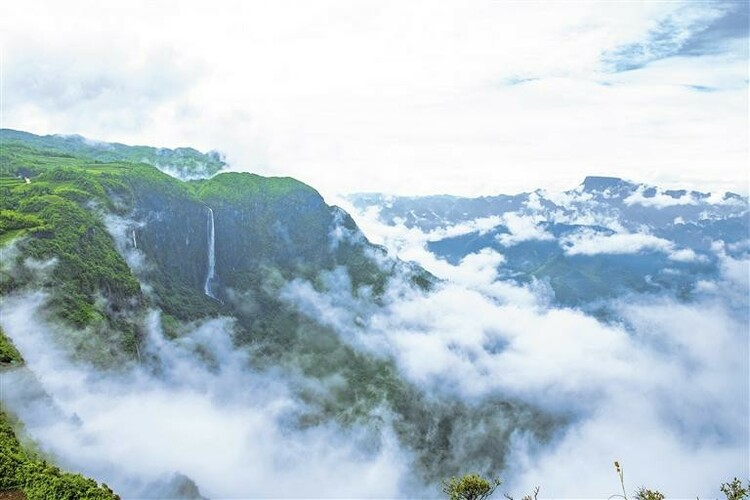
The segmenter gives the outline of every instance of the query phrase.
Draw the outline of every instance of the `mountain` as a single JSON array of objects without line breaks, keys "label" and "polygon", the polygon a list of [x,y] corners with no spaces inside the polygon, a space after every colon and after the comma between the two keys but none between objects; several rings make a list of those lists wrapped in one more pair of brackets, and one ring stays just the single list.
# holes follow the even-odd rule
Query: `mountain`
[{"label": "mountain", "polygon": [[[24,146],[44,151],[54,151],[54,157],[59,158],[69,155],[73,157],[84,156],[93,160],[106,163],[116,162],[141,163],[153,166],[169,174],[184,180],[210,177],[225,168],[226,164],[221,154],[215,151],[204,154],[192,148],[158,148],[146,146],[129,146],[122,144],[89,140],[79,135],[54,135],[40,136],[17,130],[2,129],[3,143],[14,144],[17,151]],[[33,168],[25,173],[35,172]]]},{"label": "mountain", "polygon": [[[332,426],[381,428],[385,410],[399,444],[410,450],[416,477],[428,482],[462,472],[469,463],[487,474],[505,467],[511,435],[521,431],[544,441],[564,419],[512,397],[492,397],[477,405],[454,399],[435,399],[401,376],[394,360],[361,352],[328,321],[307,312],[289,298],[290,288],[310,286],[311,292],[345,292],[373,307],[384,301],[387,285],[392,279],[425,293],[438,281],[421,267],[388,257],[384,248],[371,244],[344,210],[327,204],[315,189],[291,178],[269,178],[247,173],[218,173],[209,178],[181,180],[159,170],[181,170],[183,178],[218,170],[224,166],[215,154],[207,156],[190,149],[169,150],[97,143],[78,137],[40,136],[4,129],[0,133],[0,241],[3,249],[0,289],[6,299],[3,311],[8,336],[25,341],[15,317],[26,323],[25,306],[77,370],[93,370],[101,380],[131,379],[122,373],[134,370],[162,383],[178,383],[186,374],[167,376],[177,365],[164,356],[187,345],[196,370],[210,377],[222,370],[222,360],[192,336],[201,323],[224,320],[231,332],[231,350],[246,356],[239,373],[281,373],[299,407],[283,424],[295,432]],[[55,408],[55,413],[66,414],[42,383],[22,382],[35,388],[30,396],[18,393],[3,404],[7,411],[18,411],[21,421],[34,420],[31,408]],[[151,491],[148,481],[135,488],[133,479],[117,481],[116,464],[101,470],[91,465],[91,472],[116,478],[107,482],[131,495]],[[26,379],[14,368],[2,376],[19,384]],[[78,415],[58,418],[69,423],[75,433],[80,426]],[[485,430],[468,439],[457,431],[464,428]],[[157,484],[171,484],[169,477],[160,477]],[[477,449],[489,450],[478,458]]]},{"label": "mountain", "polygon": [[748,249],[745,243],[749,237],[748,198],[733,193],[715,194],[683,190],[665,190],[612,177],[589,176],[574,189],[559,193],[537,190],[530,193],[472,198],[447,196],[397,197],[378,194],[355,194],[347,198],[360,213],[376,214],[380,224],[417,230],[423,234],[421,241],[426,249],[455,266],[468,256],[486,249],[500,253],[504,259],[497,269],[500,277],[523,283],[541,282],[551,287],[556,304],[595,309],[602,300],[634,293],[661,293],[665,291],[685,299],[689,298],[700,282],[718,276],[721,265],[715,246],[721,244],[723,254],[738,258],[747,255]]},{"label": "mountain", "polygon": [[636,229],[645,224],[652,228],[670,227],[677,223],[697,223],[701,221],[740,217],[747,214],[748,198],[734,193],[715,194],[683,190],[665,190],[612,177],[589,176],[574,189],[558,193],[538,190],[528,193],[467,198],[445,195],[416,197],[394,196],[375,193],[351,194],[347,198],[357,209],[377,208],[380,221],[390,225],[402,223],[407,227],[415,227],[425,231],[488,217],[517,212],[544,216],[551,221],[583,220],[586,215],[595,216],[611,224],[617,222],[629,229]]},{"label": "mountain", "polygon": [[[613,178],[589,177],[577,188],[559,194],[545,191],[471,199],[456,197],[395,198],[377,194],[352,196],[354,212],[327,204],[315,189],[294,179],[235,172],[190,170],[174,175],[186,154],[202,164],[221,157],[183,148],[169,151],[2,130],[0,134],[0,353],[2,488],[25,492],[28,498],[115,496],[180,498],[316,496],[433,497],[444,478],[473,471],[524,489],[555,474],[532,475],[545,462],[578,478],[579,467],[558,458],[589,454],[585,464],[609,463],[609,453],[647,450],[647,455],[630,455],[659,479],[675,456],[699,470],[706,456],[721,456],[727,470],[735,470],[747,450],[746,408],[736,396],[747,388],[737,373],[747,368],[748,201],[746,197],[660,189]],[[158,163],[151,155],[173,158],[172,164]],[[700,484],[717,484],[719,477],[705,477]],[[420,256],[419,262],[401,261],[400,256]],[[712,404],[716,412],[698,411]]]},{"label": "mountain", "polygon": [[[23,448],[13,428],[22,429],[22,425],[0,409],[0,490],[11,497],[23,491],[28,499],[43,498],[67,498],[65,497],[111,500],[118,498],[106,484],[100,485],[95,481],[76,474],[66,473],[36,456],[34,452]],[[8,340],[0,327],[0,371],[12,367],[17,368],[23,364],[23,359],[14,346]]]}]

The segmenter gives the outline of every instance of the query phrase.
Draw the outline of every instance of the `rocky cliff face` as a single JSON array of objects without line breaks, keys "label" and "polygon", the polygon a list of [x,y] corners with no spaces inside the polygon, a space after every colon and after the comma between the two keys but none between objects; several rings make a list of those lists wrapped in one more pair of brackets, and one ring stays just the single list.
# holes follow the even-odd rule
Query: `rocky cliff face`
[{"label": "rocky cliff face", "polygon": [[189,196],[177,197],[166,197],[156,190],[140,191],[137,195],[133,217],[138,223],[133,229],[136,234],[137,248],[145,254],[161,272],[164,278],[169,282],[197,289],[201,288],[207,272],[207,233],[206,228],[207,206]]},{"label": "rocky cliff face", "polygon": [[216,268],[217,278],[223,285],[241,287],[243,276],[257,271],[260,266],[273,266],[282,271],[285,276],[292,276],[300,272],[307,274],[330,266],[333,261],[329,238],[333,223],[332,210],[315,190],[293,179],[264,178],[256,175],[235,173],[230,173],[217,176],[198,187],[198,193],[204,203],[213,209],[216,241]]},{"label": "rocky cliff face", "polygon": [[215,274],[210,287],[220,301],[226,298],[226,288],[238,290],[259,288],[268,272],[278,273],[285,281],[296,278],[313,279],[321,270],[330,270],[337,266],[346,266],[354,283],[383,286],[384,273],[371,254],[383,251],[368,243],[349,215],[337,208],[329,206],[315,190],[296,180],[284,178],[267,178],[247,173],[225,173],[208,180],[187,184],[165,179],[162,184],[134,181],[132,208],[127,217],[131,218],[138,251],[143,253],[148,264],[145,275],[155,286],[164,303],[176,293],[193,301],[204,301],[206,279],[208,275],[210,233],[209,208],[212,214],[215,258]]}]

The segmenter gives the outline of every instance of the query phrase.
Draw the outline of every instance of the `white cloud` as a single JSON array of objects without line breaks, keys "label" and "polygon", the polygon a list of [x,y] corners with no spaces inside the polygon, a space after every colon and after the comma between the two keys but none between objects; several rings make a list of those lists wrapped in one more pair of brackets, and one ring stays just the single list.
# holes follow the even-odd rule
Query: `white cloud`
[{"label": "white cloud", "polygon": [[[510,396],[573,419],[554,443],[542,446],[518,434],[505,476],[507,487],[520,492],[542,484],[546,495],[557,497],[605,497],[618,486],[611,462],[619,460],[625,465],[630,490],[644,484],[675,497],[716,495],[720,483],[746,470],[748,429],[747,404],[748,378],[736,376],[748,370],[747,315],[733,309],[747,299],[724,293],[723,287],[704,287],[702,299],[688,304],[653,297],[644,302],[614,302],[623,324],[606,325],[576,310],[549,309],[539,301],[518,301],[509,287],[492,294],[481,291],[485,285],[476,280],[474,289],[447,283],[428,294],[393,288],[382,309],[365,309],[338,287],[323,295],[300,281],[287,288],[285,297],[313,317],[324,317],[341,332],[342,338],[358,348],[394,359],[403,374],[430,394],[465,398],[478,406],[489,395]],[[471,258],[482,263],[492,263],[493,253],[486,251]]]},{"label": "white cloud", "polygon": [[672,242],[652,235],[640,233],[617,233],[609,235],[587,231],[579,231],[561,239],[561,244],[567,255],[627,254],[638,253],[645,250],[652,251],[671,252],[674,246]]},{"label": "white cloud", "polygon": [[497,239],[500,244],[507,247],[512,246],[521,242],[532,240],[552,240],[555,238],[538,224],[543,220],[538,217],[520,215],[516,213],[508,213],[503,215],[503,222],[510,232],[510,234],[498,234]]},{"label": "white cloud", "polygon": [[[626,73],[610,73],[603,57],[633,43],[653,44],[653,30],[661,24],[680,27],[668,35],[674,47],[716,16],[716,7],[692,2],[654,2],[642,4],[587,2],[548,4],[542,14],[535,5],[488,2],[357,2],[223,2],[220,9],[198,1],[183,2],[178,10],[169,2],[99,3],[83,0],[65,3],[38,1],[6,7],[0,26],[3,35],[4,125],[44,133],[80,133],[94,139],[223,150],[235,169],[296,176],[328,193],[353,191],[491,193],[528,189],[569,187],[593,169],[661,184],[746,191],[747,122],[746,61],[742,40],[714,54],[689,57],[668,57]],[[708,93],[690,87],[711,87]]]},{"label": "white cloud", "polygon": [[726,248],[728,245],[720,241],[713,244],[713,249],[719,258],[720,262],[721,272],[727,283],[737,290],[741,291],[750,288],[750,258],[747,254],[742,258],[732,258],[726,254]]},{"label": "white cloud", "polygon": [[670,260],[681,262],[705,262],[706,260],[705,256],[701,256],[691,249],[683,249],[675,250],[671,251],[668,256]]},{"label": "white cloud", "polygon": [[631,205],[638,204],[647,207],[661,208],[682,205],[697,205],[699,202],[691,193],[687,192],[676,198],[669,195],[657,189],[653,196],[647,197],[644,194],[645,187],[641,185],[636,191],[623,200],[626,205]]},{"label": "white cloud", "polygon": [[642,252],[660,252],[666,254],[669,259],[678,262],[708,262],[707,256],[698,254],[690,248],[679,248],[671,241],[645,233],[624,233],[606,234],[598,233],[588,230],[583,230],[563,237],[559,240],[561,245],[567,255],[631,254],[636,254]]}]

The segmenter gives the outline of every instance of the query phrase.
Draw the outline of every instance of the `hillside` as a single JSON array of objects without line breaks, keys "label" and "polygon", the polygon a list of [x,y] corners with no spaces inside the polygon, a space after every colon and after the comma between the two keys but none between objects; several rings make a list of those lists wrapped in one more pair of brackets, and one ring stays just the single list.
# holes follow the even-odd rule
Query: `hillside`
[{"label": "hillside", "polygon": [[[129,162],[141,152],[121,145],[92,144],[79,138],[63,139],[2,130],[0,162],[0,223],[3,258],[0,285],[5,301],[3,322],[24,355],[25,338],[13,318],[21,314],[12,304],[34,303],[33,314],[76,370],[94,370],[106,379],[128,378],[127,373],[145,371],[165,383],[173,362],[163,358],[165,352],[194,344],[189,354],[208,375],[224,368],[218,355],[193,337],[197,325],[213,321],[228,321],[232,350],[245,359],[238,369],[250,373],[280,373],[299,407],[284,424],[295,432],[331,427],[380,429],[385,411],[400,446],[409,449],[419,481],[433,481],[462,472],[469,462],[487,474],[505,467],[510,436],[521,429],[540,440],[548,439],[565,417],[539,410],[512,397],[495,396],[478,405],[454,399],[433,398],[401,375],[394,360],[362,352],[327,319],[305,309],[289,292],[310,286],[313,293],[339,293],[342,289],[369,309],[392,299],[385,292],[393,279],[422,294],[438,282],[422,268],[388,257],[383,249],[369,243],[350,216],[340,208],[328,206],[314,189],[290,178],[267,178],[247,173],[220,173],[208,179],[181,181],[149,164]],[[24,420],[26,403],[10,398],[6,406]],[[485,434],[467,439],[458,429],[484,429]],[[40,394],[33,401],[42,406],[47,396]],[[154,327],[163,338],[155,344]]]},{"label": "hillside", "polygon": [[[3,409],[0,400],[0,492],[7,495],[20,494],[29,500],[85,498],[95,500],[113,500],[119,498],[104,483],[100,486],[97,482],[77,474],[66,473],[26,447],[22,446],[17,436],[17,430],[23,430],[23,426],[16,420],[11,418]],[[20,367],[23,363],[23,359],[0,327],[0,370]]]},{"label": "hillside", "polygon": [[[441,480],[473,471],[527,492],[534,484],[561,484],[555,471],[565,469],[569,495],[581,490],[568,479],[591,468],[585,491],[610,491],[609,453],[629,464],[645,483],[675,494],[707,491],[737,469],[746,455],[746,408],[741,405],[748,381],[736,375],[747,367],[747,199],[739,196],[662,190],[611,178],[587,178],[581,186],[564,193],[538,192],[486,199],[354,197],[355,219],[340,207],[328,205],[315,189],[294,179],[225,171],[206,178],[182,180],[138,159],[140,148],[0,131],[0,182],[0,324],[9,340],[0,342],[3,425],[11,488],[47,495],[46,487],[111,495],[104,482],[125,498],[279,497],[304,495],[323,497],[431,497],[439,494]],[[707,455],[724,457],[721,469],[663,485],[670,471],[658,466],[679,458],[701,467]],[[581,462],[560,463],[560,457],[581,456]],[[117,158],[103,158],[100,151],[117,151]],[[696,411],[712,404],[717,412]]]}]

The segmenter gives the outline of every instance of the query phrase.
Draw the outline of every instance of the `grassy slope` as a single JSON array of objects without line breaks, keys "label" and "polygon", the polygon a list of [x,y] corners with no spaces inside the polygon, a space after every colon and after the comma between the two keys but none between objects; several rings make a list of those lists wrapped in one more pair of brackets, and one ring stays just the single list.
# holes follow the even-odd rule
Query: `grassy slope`
[{"label": "grassy slope", "polygon": [[77,136],[63,136],[55,135],[39,136],[24,132],[7,129],[1,129],[0,134],[3,144],[21,144],[39,150],[53,152],[58,155],[63,154],[73,157],[80,157],[84,156],[96,161],[109,163],[118,162],[124,162],[133,164],[142,163],[169,169],[185,176],[211,176],[227,166],[216,152],[205,154],[191,148],[183,148],[171,149],[146,146],[131,146],[115,143],[100,143],[87,140]]},{"label": "grassy slope", "polygon": [[119,498],[115,493],[104,484],[100,485],[95,481],[78,474],[68,473],[38,457],[24,449],[19,442],[13,429],[11,418],[0,409],[0,490],[22,491],[29,500],[46,500],[50,499],[63,500],[89,499],[94,500],[113,500]]},{"label": "grassy slope", "polygon": [[[311,238],[322,238],[327,249],[330,211],[313,189],[290,178],[265,178],[249,174],[225,173],[205,181],[180,182],[149,166],[119,162],[106,164],[65,153],[38,150],[22,144],[3,144],[0,153],[0,171],[10,175],[0,182],[0,208],[13,213],[7,220],[26,221],[25,238],[18,243],[21,253],[40,259],[56,258],[59,262],[45,286],[53,295],[56,314],[91,340],[90,330],[120,333],[113,338],[104,337],[98,347],[89,349],[95,357],[111,363],[113,358],[99,352],[107,348],[133,357],[138,335],[134,325],[121,320],[117,312],[99,307],[96,296],[102,294],[118,307],[127,308],[129,303],[150,300],[139,293],[138,282],[117,251],[111,238],[100,222],[102,212],[129,215],[137,199],[155,209],[161,206],[172,207],[178,200],[204,201],[220,212],[250,215],[249,223],[259,227],[258,242],[266,246],[278,221],[287,221],[296,253],[309,246],[311,259],[320,253],[320,245],[309,245]],[[382,404],[395,412],[394,426],[400,439],[419,455],[418,461],[426,477],[459,472],[466,466],[465,455],[452,453],[463,426],[479,426],[490,429],[491,438],[460,443],[460,449],[476,450],[475,456],[490,456],[482,471],[489,472],[502,469],[509,432],[517,427],[543,436],[549,433],[555,422],[513,402],[493,401],[480,413],[458,403],[448,406],[428,400],[419,390],[403,380],[392,362],[362,355],[340,340],[335,332],[296,312],[277,297],[285,279],[276,267],[261,267],[237,280],[237,285],[254,293],[259,310],[246,314],[234,309],[239,321],[238,343],[253,345],[257,366],[283,366],[323,381],[335,376],[343,382],[324,392],[301,388],[300,397],[311,406],[299,425],[314,425],[334,419],[344,424],[375,418],[372,412]],[[364,283],[382,289],[383,273],[354,245],[341,244],[324,265],[346,265],[354,284]],[[0,275],[0,291],[5,292],[24,286],[23,277],[7,275]],[[181,319],[180,305],[167,302],[157,303],[164,311]],[[172,296],[175,290],[155,287],[157,294]],[[20,172],[30,179],[30,183],[13,181]],[[190,295],[176,301],[191,309]],[[190,292],[205,300],[201,287]],[[283,250],[283,245],[273,246],[264,253]],[[9,239],[9,231],[0,229],[0,238]],[[244,233],[250,225],[239,224],[237,230]]]},{"label": "grassy slope", "polygon": [[[18,428],[19,424],[0,408],[0,491],[22,491],[29,500],[61,499],[66,500],[82,499],[101,500],[112,500],[119,498],[105,485],[99,485],[94,481],[83,476],[62,471],[22,446],[17,438],[14,427]],[[0,370],[23,364],[23,359],[0,327]]]},{"label": "grassy slope", "polygon": [[[127,190],[117,179],[116,173],[125,168],[115,165],[87,170],[86,159],[77,159],[74,165],[68,156],[58,158],[60,167],[54,157],[22,147],[2,146],[5,159],[12,153],[16,154],[11,163],[2,167],[20,170],[32,165],[36,173],[30,183],[0,183],[0,241],[4,246],[19,236],[29,236],[18,241],[18,262],[30,257],[40,262],[55,259],[57,263],[41,285],[52,291],[52,310],[68,324],[77,328],[93,325],[100,332],[118,331],[115,349],[132,356],[137,341],[135,329],[114,312],[132,308],[143,300],[138,282],[117,250],[95,207],[116,210],[107,194]],[[0,274],[0,292],[7,293],[30,284],[34,277],[20,266],[21,271],[11,272],[14,262],[4,262]],[[110,339],[96,347],[89,341],[84,349],[109,350],[104,344],[115,339]],[[100,298],[106,299],[106,305],[101,304]],[[104,359],[106,355],[91,354]]]},{"label": "grassy slope", "polygon": [[20,354],[11,341],[6,337],[1,325],[0,327],[0,366],[4,366],[19,365],[23,363],[23,360]]}]

